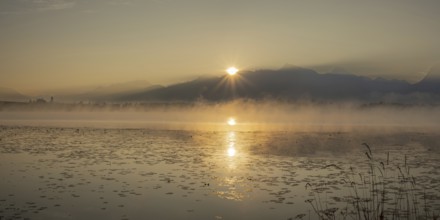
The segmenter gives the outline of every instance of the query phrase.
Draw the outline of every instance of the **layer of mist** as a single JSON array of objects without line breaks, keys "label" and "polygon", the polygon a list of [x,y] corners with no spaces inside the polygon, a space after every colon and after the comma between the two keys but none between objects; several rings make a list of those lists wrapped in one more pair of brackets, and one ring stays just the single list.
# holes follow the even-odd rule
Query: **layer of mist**
[{"label": "layer of mist", "polygon": [[[237,100],[223,103],[208,103],[202,102],[190,103],[126,104],[90,105],[78,105],[56,104],[34,105],[32,108],[26,105],[0,107],[0,118],[1,124],[21,124],[46,125],[52,123],[57,126],[97,126],[136,127],[147,127],[153,124],[166,126],[171,125],[183,127],[190,129],[201,128],[212,126],[249,130],[264,129],[325,129],[334,127],[350,129],[356,127],[368,126],[375,127],[397,127],[401,128],[416,127],[438,127],[440,123],[440,106],[394,105],[372,104],[368,105],[356,103],[330,104],[302,103],[287,103],[272,101],[251,101]],[[236,125],[231,126],[226,123],[231,117],[236,121]]]}]

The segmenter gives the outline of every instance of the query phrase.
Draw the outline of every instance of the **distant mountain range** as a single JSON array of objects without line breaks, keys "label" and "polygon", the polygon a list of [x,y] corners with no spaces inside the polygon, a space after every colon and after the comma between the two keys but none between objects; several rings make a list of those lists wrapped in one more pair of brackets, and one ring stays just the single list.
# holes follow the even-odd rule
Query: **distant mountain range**
[{"label": "distant mountain range", "polygon": [[[209,101],[226,101],[239,98],[259,100],[264,99],[276,99],[294,101],[302,100],[331,102],[338,101],[386,102],[411,103],[440,103],[440,68],[434,69],[420,82],[412,84],[402,80],[390,80],[379,78],[373,79],[366,77],[349,74],[344,71],[322,74],[310,69],[289,66],[278,70],[270,70],[266,69],[251,71],[245,71],[233,76],[226,75],[218,77],[201,77],[194,80],[167,86],[154,85],[144,81],[135,81],[104,86],[96,87],[87,91],[80,91],[62,95],[53,94],[55,101],[81,101],[104,102],[163,102],[204,100]],[[11,89],[0,88],[0,101],[26,101],[30,98]]]},{"label": "distant mountain range", "polygon": [[440,92],[440,65],[435,67],[434,67],[425,78],[416,84],[414,85],[414,89],[419,92],[432,93],[439,94]]},{"label": "distant mountain range", "polygon": [[273,98],[287,100],[343,101],[349,101],[353,100],[364,101],[382,101],[391,97],[395,99],[410,101],[416,97],[423,97],[424,100],[439,100],[440,90],[440,82],[439,78],[429,75],[419,82],[414,85],[402,80],[388,80],[380,78],[374,79],[355,75],[332,73],[320,74],[313,70],[297,67],[291,67],[278,70],[265,70],[247,71],[235,76],[230,76],[226,75],[221,77],[201,78],[195,80],[154,89],[143,92],[128,94],[117,99],[119,101],[193,101],[199,99],[211,101],[221,101],[239,98],[256,99]]},{"label": "distant mountain range", "polygon": [[149,90],[161,88],[163,87],[158,85],[153,85],[147,81],[141,80],[133,81],[121,83],[114,84],[105,86],[99,86],[93,89],[83,92],[78,93],[72,92],[68,94],[57,96],[57,99],[69,101],[93,101],[97,102],[114,101],[119,99],[122,97],[133,94],[140,93],[148,92]]},{"label": "distant mountain range", "polygon": [[132,81],[108,85],[94,86],[70,88],[59,90],[50,91],[43,94],[38,95],[34,96],[27,96],[20,93],[12,89],[8,88],[0,88],[0,101],[27,101],[31,100],[44,99],[47,101],[53,96],[55,99],[55,101],[68,102],[90,101],[95,102],[99,102],[114,101],[118,99],[123,96],[136,93],[140,93],[155,89],[163,87],[158,85],[153,85],[147,81],[141,80],[137,81]]},{"label": "distant mountain range", "polygon": [[0,101],[26,101],[30,98],[29,97],[20,93],[13,89],[9,88],[0,87]]}]

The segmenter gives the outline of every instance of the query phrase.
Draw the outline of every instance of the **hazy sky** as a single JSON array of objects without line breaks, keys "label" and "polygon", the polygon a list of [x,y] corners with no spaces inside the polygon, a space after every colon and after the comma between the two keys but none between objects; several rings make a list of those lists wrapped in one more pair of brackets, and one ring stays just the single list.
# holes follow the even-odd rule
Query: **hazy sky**
[{"label": "hazy sky", "polygon": [[0,86],[13,88],[30,93],[49,89],[97,84],[105,84],[135,80],[147,80],[153,83],[167,83],[202,75],[221,74],[227,66],[235,65],[239,68],[279,68],[286,64],[310,67],[323,71],[339,68],[360,75],[405,79],[413,81],[422,78],[432,65],[440,60],[440,0],[371,0],[365,1],[341,0],[188,0],[0,0]]}]

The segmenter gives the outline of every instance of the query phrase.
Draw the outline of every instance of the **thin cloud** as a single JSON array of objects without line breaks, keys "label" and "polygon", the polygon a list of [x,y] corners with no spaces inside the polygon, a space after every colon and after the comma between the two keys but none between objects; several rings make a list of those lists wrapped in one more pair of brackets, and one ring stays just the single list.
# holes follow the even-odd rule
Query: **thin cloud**
[{"label": "thin cloud", "polygon": [[30,2],[32,3],[35,8],[34,9],[39,11],[58,10],[66,9],[74,7],[76,3],[76,1],[72,0],[31,0]]},{"label": "thin cloud", "polygon": [[110,4],[113,5],[131,5],[133,4],[133,0],[112,0],[107,2]]},{"label": "thin cloud", "polygon": [[76,1],[78,0],[19,0],[21,1],[10,2],[5,9],[6,10],[0,11],[0,14],[4,15],[17,14],[23,14],[35,12],[47,11],[62,10],[72,8],[76,5]]}]

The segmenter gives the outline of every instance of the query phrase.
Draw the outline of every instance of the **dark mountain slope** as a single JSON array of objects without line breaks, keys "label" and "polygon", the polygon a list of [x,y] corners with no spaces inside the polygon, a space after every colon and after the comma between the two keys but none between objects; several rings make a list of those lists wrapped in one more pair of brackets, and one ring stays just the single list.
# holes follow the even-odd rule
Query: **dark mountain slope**
[{"label": "dark mountain slope", "polygon": [[327,74],[320,74],[312,70],[296,67],[287,69],[273,70],[261,70],[244,72],[235,76],[226,76],[210,78],[201,78],[191,81],[140,93],[122,96],[120,100],[129,101],[193,101],[201,98],[212,101],[222,101],[237,98],[242,98],[259,99],[267,97],[294,100],[305,98],[316,100],[326,100],[330,101],[347,100],[367,100],[373,97],[383,96],[387,94],[399,94],[404,95],[416,92],[440,93],[437,88],[440,82],[434,82],[431,87],[420,85],[412,85],[405,81],[380,79],[372,79],[365,77],[352,75],[331,73]]}]

